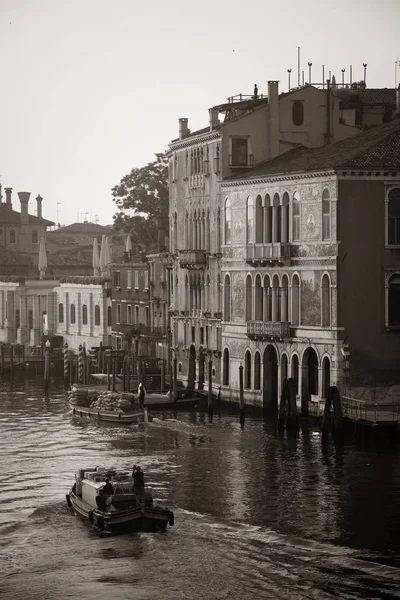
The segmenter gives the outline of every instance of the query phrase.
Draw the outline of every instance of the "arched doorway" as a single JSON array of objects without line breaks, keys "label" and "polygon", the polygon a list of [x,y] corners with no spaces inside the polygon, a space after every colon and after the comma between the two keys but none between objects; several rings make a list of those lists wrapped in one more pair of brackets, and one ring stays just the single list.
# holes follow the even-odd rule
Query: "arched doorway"
[{"label": "arched doorway", "polygon": [[325,357],[323,361],[322,369],[323,383],[323,397],[326,398],[328,394],[328,391],[331,384],[330,381],[330,361],[328,357]]},{"label": "arched doorway", "polygon": [[189,353],[188,377],[187,388],[190,389],[194,389],[195,382],[196,376],[196,353],[194,345],[191,345]]},{"label": "arched doorway", "polygon": [[316,352],[312,347],[308,347],[304,353],[302,363],[302,389],[301,400],[302,414],[308,414],[308,404],[311,398],[311,395],[318,395],[318,358]]},{"label": "arched doorway", "polygon": [[288,379],[288,360],[286,354],[283,354],[281,357],[281,387],[285,379]]},{"label": "arched doorway", "polygon": [[198,384],[198,388],[199,390],[203,390],[204,386],[205,374],[205,356],[204,352],[202,348],[200,348],[199,357],[199,363]]},{"label": "arched doorway", "polygon": [[265,348],[263,359],[263,407],[277,409],[278,405],[278,359],[276,350],[271,344]]}]

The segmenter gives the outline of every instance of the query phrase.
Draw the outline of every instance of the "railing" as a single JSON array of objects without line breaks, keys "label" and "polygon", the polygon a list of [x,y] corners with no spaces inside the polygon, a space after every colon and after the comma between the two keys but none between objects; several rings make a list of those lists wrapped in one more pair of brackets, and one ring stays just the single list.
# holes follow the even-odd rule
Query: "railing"
[{"label": "railing", "polygon": [[287,242],[273,242],[275,243],[255,244],[248,244],[246,254],[246,260],[249,261],[278,260],[290,258],[290,244]]},{"label": "railing", "polygon": [[255,338],[265,338],[269,337],[286,338],[290,337],[290,322],[276,322],[254,321],[247,321],[247,336]]},{"label": "railing", "polygon": [[368,402],[364,400],[356,399],[342,395],[342,402],[343,416],[345,416],[356,420],[361,419],[373,422],[396,422],[400,421],[400,403],[378,403]]},{"label": "railing", "polygon": [[258,99],[266,97],[262,94],[257,95],[257,98],[253,95],[238,94],[227,98],[228,102],[229,103],[240,102],[245,101]]},{"label": "railing", "polygon": [[205,250],[181,250],[180,253],[180,263],[182,268],[191,268],[206,265],[207,261],[207,254]]}]

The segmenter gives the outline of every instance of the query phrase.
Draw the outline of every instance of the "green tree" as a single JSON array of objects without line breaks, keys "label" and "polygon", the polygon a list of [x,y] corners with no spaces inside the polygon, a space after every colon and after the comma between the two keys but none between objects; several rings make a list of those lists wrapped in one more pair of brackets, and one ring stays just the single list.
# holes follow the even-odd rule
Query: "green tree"
[{"label": "green tree", "polygon": [[146,249],[151,248],[157,239],[157,217],[168,217],[169,203],[168,180],[168,160],[164,154],[156,154],[156,160],[140,168],[133,168],[129,174],[123,177],[119,184],[112,189],[113,200],[120,211],[114,215],[114,230],[132,234],[134,244],[140,244]]}]

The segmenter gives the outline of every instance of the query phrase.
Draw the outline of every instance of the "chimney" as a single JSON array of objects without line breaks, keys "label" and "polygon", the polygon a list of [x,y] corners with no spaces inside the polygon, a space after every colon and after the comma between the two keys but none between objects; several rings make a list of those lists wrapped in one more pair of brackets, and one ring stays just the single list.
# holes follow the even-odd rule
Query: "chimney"
[{"label": "chimney", "polygon": [[4,189],[6,196],[6,202],[12,209],[12,188],[6,188]]},{"label": "chimney", "polygon": [[37,216],[38,218],[42,218],[42,202],[43,198],[39,194],[36,199],[37,203]]},{"label": "chimney", "polygon": [[187,136],[190,132],[190,130],[188,128],[188,119],[186,118],[180,118],[179,121],[179,138],[180,140]]},{"label": "chimney", "polygon": [[268,81],[268,107],[269,115],[268,119],[269,135],[269,151],[271,159],[279,155],[279,139],[280,135],[279,112],[279,81]]},{"label": "chimney", "polygon": [[218,109],[211,108],[210,110],[209,108],[209,117],[210,131],[212,131],[218,127],[220,123],[219,118],[219,113]]},{"label": "chimney", "polygon": [[26,225],[29,223],[28,208],[28,204],[30,197],[31,192],[18,192],[18,196],[20,200],[21,206],[21,224]]},{"label": "chimney", "polygon": [[396,111],[399,116],[400,116],[400,83],[396,91],[396,101],[397,111]]}]

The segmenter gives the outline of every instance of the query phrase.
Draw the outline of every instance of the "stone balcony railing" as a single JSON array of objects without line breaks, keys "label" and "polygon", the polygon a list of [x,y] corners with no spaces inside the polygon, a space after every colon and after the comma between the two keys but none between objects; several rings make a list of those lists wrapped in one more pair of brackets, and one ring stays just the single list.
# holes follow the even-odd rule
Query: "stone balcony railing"
[{"label": "stone balcony railing", "polygon": [[246,251],[246,261],[253,264],[271,263],[278,264],[287,264],[290,260],[290,243],[286,242],[272,242],[274,243],[254,244],[247,244]]},{"label": "stone balcony railing", "polygon": [[288,322],[255,321],[247,321],[247,336],[252,339],[261,340],[271,338],[277,338],[281,339],[290,337],[290,323]]},{"label": "stone balcony railing", "polygon": [[204,268],[207,264],[207,252],[204,250],[180,250],[180,264],[181,268],[195,269]]}]

